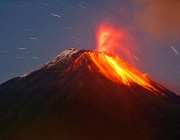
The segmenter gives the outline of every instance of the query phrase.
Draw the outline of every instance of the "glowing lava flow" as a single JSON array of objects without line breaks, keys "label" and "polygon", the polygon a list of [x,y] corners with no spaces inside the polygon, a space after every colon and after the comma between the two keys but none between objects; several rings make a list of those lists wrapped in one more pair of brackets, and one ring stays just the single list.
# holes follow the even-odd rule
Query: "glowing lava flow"
[{"label": "glowing lava flow", "polygon": [[[157,92],[159,93],[161,92],[152,85],[150,80],[144,76],[145,75],[141,73],[135,69],[125,61],[121,58],[119,56],[109,55],[105,53],[101,52],[93,51],[87,51],[83,53],[77,58],[76,59],[73,64],[69,69],[70,71],[70,68],[76,68],[81,65],[85,66],[90,71],[97,71],[103,75],[107,78],[114,82],[119,84],[123,84],[129,87],[133,85],[135,83],[151,91],[156,94]],[[83,63],[83,60],[85,60],[87,61],[84,61],[86,63]],[[87,60],[91,60],[89,61],[91,62],[90,64]],[[157,87],[158,85],[160,89],[161,88],[158,84]]]},{"label": "glowing lava flow", "polygon": [[109,79],[117,83],[122,83],[127,86],[131,86],[131,84],[135,83],[145,88],[154,92],[155,91],[159,91],[151,85],[150,80],[143,76],[143,74],[142,74],[131,66],[121,58],[117,56],[108,55],[102,52],[87,52],[87,54],[94,63],[98,68],[99,72]]}]

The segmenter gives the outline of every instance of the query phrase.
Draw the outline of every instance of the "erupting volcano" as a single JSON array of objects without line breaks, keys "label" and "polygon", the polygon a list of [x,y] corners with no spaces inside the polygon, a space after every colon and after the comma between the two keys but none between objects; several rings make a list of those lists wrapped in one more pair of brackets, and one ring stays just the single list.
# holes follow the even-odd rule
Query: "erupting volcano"
[{"label": "erupting volcano", "polygon": [[107,31],[101,28],[98,34],[97,51],[85,50],[77,50],[73,48],[66,50],[48,63],[34,71],[22,76],[16,77],[0,85],[0,139],[16,140],[33,139],[37,139],[42,140],[46,139],[79,140],[81,139],[92,140],[96,139],[101,140],[139,140],[160,139],[167,140],[180,138],[180,97],[172,92],[149,79],[140,72],[134,68],[119,56],[110,54],[118,44],[123,35],[118,33],[110,27]]}]

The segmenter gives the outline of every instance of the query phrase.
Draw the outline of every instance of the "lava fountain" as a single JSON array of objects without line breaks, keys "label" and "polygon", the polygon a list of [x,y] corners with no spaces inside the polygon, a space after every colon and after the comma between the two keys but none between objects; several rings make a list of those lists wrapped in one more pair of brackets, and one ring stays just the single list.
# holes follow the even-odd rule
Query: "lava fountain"
[{"label": "lava fountain", "polygon": [[[127,48],[127,46],[122,42],[128,42],[128,44],[131,44],[130,38],[128,41],[128,33],[123,30],[121,30],[110,25],[104,24],[102,24],[99,29],[96,36],[97,44],[96,49],[101,52],[116,54],[114,53],[119,52],[123,52],[131,62],[133,65],[134,66],[135,66],[134,62],[130,53]],[[134,44],[133,42],[132,44]]]},{"label": "lava fountain", "polygon": [[105,25],[101,25],[101,26],[98,31],[97,34],[96,39],[97,37],[97,50],[101,52],[112,53],[114,53],[115,49],[118,48],[122,48],[121,44],[120,43],[121,38],[122,40],[123,34],[124,33],[122,33],[111,26]]}]

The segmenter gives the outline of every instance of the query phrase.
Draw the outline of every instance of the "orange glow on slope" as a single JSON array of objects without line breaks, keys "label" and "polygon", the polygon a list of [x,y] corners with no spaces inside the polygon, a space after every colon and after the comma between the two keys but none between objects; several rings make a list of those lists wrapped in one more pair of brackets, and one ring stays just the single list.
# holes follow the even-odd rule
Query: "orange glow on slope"
[{"label": "orange glow on slope", "polygon": [[88,52],[88,54],[93,62],[94,62],[99,69],[99,72],[109,79],[117,83],[122,83],[128,86],[131,86],[132,83],[136,83],[136,84],[140,85],[145,88],[152,91],[152,90],[157,91],[151,84],[149,80],[145,77],[140,72],[136,70],[121,58],[117,56],[111,56],[104,53],[96,52]]},{"label": "orange glow on slope", "polygon": [[[159,90],[154,87],[151,83],[149,79],[144,76],[145,75],[141,73],[135,69],[125,61],[121,58],[119,56],[109,55],[105,53],[101,52],[91,51],[87,51],[83,53],[76,59],[71,68],[75,68],[81,65],[87,66],[87,69],[90,71],[96,70],[107,78],[114,82],[119,84],[123,84],[129,87],[134,83],[135,83],[151,91],[156,94],[157,92],[160,93]],[[85,63],[86,64],[82,63],[82,59],[86,60]],[[94,63],[88,63],[87,60],[89,60]],[[94,66],[95,63],[95,68]]]}]

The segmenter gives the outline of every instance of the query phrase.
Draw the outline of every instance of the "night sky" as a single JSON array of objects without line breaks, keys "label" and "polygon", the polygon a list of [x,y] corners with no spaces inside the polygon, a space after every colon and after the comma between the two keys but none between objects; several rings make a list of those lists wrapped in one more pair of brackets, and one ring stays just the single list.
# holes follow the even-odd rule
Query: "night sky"
[{"label": "night sky", "polygon": [[[174,0],[8,0],[0,0],[0,84],[16,76],[19,76],[34,70],[48,62],[63,51],[69,48],[86,49],[94,50],[96,47],[96,33],[98,29],[103,23],[107,23],[128,33],[125,36],[129,42],[125,42],[124,46],[130,53],[135,64],[134,67],[143,73],[146,73],[146,76],[161,84],[179,95],[180,95],[180,15],[180,1]],[[115,53],[122,57],[131,64],[133,63],[126,56],[122,50]]]}]

